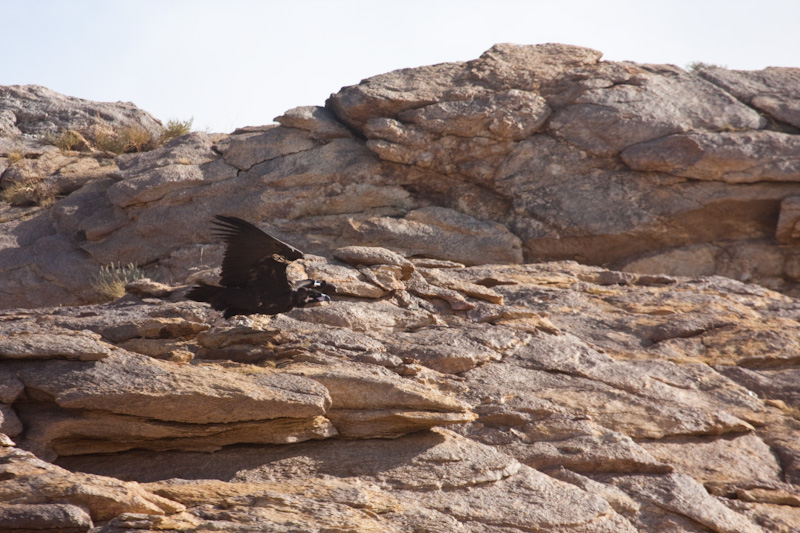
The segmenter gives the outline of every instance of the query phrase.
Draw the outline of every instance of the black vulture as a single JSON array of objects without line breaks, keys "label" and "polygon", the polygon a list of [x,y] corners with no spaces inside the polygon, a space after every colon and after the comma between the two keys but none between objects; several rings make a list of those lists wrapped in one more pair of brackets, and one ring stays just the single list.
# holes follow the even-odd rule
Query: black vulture
[{"label": "black vulture", "polygon": [[216,310],[223,311],[225,319],[235,315],[265,314],[274,315],[315,302],[331,301],[327,293],[335,293],[335,286],[324,281],[306,280],[291,284],[285,271],[290,262],[304,257],[301,251],[269,235],[250,223],[236,217],[217,215],[212,223],[215,227],[215,235],[222,238],[226,246],[221,268],[220,285],[212,285],[201,282],[187,293],[188,298],[196,301],[207,302]]}]

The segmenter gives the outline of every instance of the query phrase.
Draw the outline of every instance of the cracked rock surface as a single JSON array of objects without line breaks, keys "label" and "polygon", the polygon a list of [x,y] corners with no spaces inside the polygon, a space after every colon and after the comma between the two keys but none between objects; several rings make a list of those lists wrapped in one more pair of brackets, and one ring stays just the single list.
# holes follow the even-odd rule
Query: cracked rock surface
[{"label": "cracked rock surface", "polygon": [[[123,128],[135,122],[158,132],[159,122],[130,104],[99,104],[67,98],[37,87],[0,88],[0,188],[39,178],[54,188],[53,205],[0,205],[0,530],[100,532],[150,531],[715,532],[798,531],[800,510],[800,303],[794,299],[800,274],[800,197],[796,68],[743,72],[708,67],[694,73],[666,65],[603,62],[597,51],[565,45],[502,45],[474,60],[390,72],[340,90],[323,106],[290,109],[272,125],[243,128],[228,135],[193,132],[154,150],[111,157],[80,146],[69,153],[41,143],[43,133],[88,127],[100,108]],[[217,213],[243,217],[308,253],[288,269],[291,279],[326,279],[339,289],[331,302],[278,315],[222,318],[205,304],[185,300],[187,288],[198,280],[215,281],[223,250],[207,223]],[[101,266],[135,264],[147,278],[126,284],[126,296],[104,303],[94,281]]]},{"label": "cracked rock surface", "polygon": [[[258,315],[222,320],[204,304],[182,300],[179,290],[165,300],[142,295],[143,287],[116,302],[87,306],[4,311],[0,326],[9,339],[0,368],[4,433],[0,500],[13,518],[35,505],[34,516],[92,524],[96,531],[246,529],[260,523],[273,530],[322,529],[333,524],[343,531],[762,531],[793,531],[800,514],[800,460],[796,347],[800,341],[800,303],[765,288],[724,279],[633,275],[570,262],[518,265],[459,266],[451,262],[403,261],[386,249],[364,247],[336,252],[349,261],[316,257],[299,266],[358,280],[362,269],[398,266],[392,288],[338,295],[332,302],[272,317]],[[52,351],[52,337],[41,333],[55,328],[70,342],[68,354]],[[94,354],[101,343],[103,358],[79,356],[80,346]],[[414,292],[417,274],[432,288]],[[460,299],[443,299],[436,289],[451,291]]]}]

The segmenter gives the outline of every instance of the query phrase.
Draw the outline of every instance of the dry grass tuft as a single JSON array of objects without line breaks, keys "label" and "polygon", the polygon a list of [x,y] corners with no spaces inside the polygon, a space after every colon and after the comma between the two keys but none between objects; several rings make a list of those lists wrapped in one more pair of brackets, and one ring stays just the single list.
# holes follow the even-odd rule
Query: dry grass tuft
[{"label": "dry grass tuft", "polygon": [[116,265],[112,262],[111,264],[100,268],[93,281],[92,288],[102,296],[106,302],[118,299],[125,295],[125,285],[131,282],[145,277],[144,272],[137,266],[131,263],[123,267],[120,262]]},{"label": "dry grass tuft", "polygon": [[77,132],[71,129],[67,130],[62,128],[61,132],[57,134],[50,133],[45,136],[45,142],[57,147],[63,152],[68,152],[86,143],[84,138]]},{"label": "dry grass tuft", "polygon": [[54,189],[51,183],[38,179],[31,179],[12,183],[0,192],[0,200],[4,201],[16,207],[23,207],[37,205],[44,207],[48,207],[54,204],[56,200]]},{"label": "dry grass tuft", "polygon": [[156,144],[151,133],[141,126],[136,125],[119,128],[113,128],[104,124],[94,126],[93,136],[95,140],[95,144],[98,149],[115,154],[121,154],[131,152],[141,152],[154,148]]},{"label": "dry grass tuft", "polygon": [[19,162],[23,160],[25,156],[24,152],[21,150],[16,150],[7,154],[7,159],[10,164],[14,164]]},{"label": "dry grass tuft", "polygon": [[144,150],[153,148],[154,141],[151,133],[141,126],[133,125],[121,129],[120,134],[125,141],[127,151],[135,150],[137,152],[141,152]]},{"label": "dry grass tuft", "polygon": [[186,121],[174,119],[168,121],[164,131],[159,137],[155,137],[146,129],[142,126],[137,124],[120,127],[109,124],[98,115],[96,123],[85,130],[79,131],[62,129],[61,133],[45,135],[44,141],[66,152],[75,150],[90,151],[94,148],[109,154],[119,154],[148,151],[159,147],[176,138],[191,132],[193,118]]}]

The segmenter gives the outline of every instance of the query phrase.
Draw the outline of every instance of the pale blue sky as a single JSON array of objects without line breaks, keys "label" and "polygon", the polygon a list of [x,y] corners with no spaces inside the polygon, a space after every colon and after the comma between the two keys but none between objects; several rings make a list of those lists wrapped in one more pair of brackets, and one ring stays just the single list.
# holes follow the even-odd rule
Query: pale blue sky
[{"label": "pale blue sky", "polygon": [[0,85],[39,84],[68,95],[100,101],[131,101],[162,120],[194,118],[194,128],[227,133],[240,126],[267,124],[284,111],[298,105],[323,105],[329,94],[367,77],[399,68],[474,59],[496,42],[527,44],[555,42],[587,46],[604,52],[604,59],[685,65],[696,60],[746,70],[775,66],[800,67],[800,0],[658,0],[440,1],[434,0],[356,1],[138,0],[0,0],[2,51]]}]

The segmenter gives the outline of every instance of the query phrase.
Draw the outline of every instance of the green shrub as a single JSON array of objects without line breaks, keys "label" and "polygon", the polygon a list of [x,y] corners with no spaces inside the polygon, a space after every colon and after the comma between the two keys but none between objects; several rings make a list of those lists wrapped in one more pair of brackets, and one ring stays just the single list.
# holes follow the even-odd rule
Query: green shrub
[{"label": "green shrub", "polygon": [[175,119],[168,120],[166,125],[165,130],[160,139],[161,143],[164,144],[176,138],[187,134],[191,132],[193,122],[193,118],[186,121],[182,121]]}]

